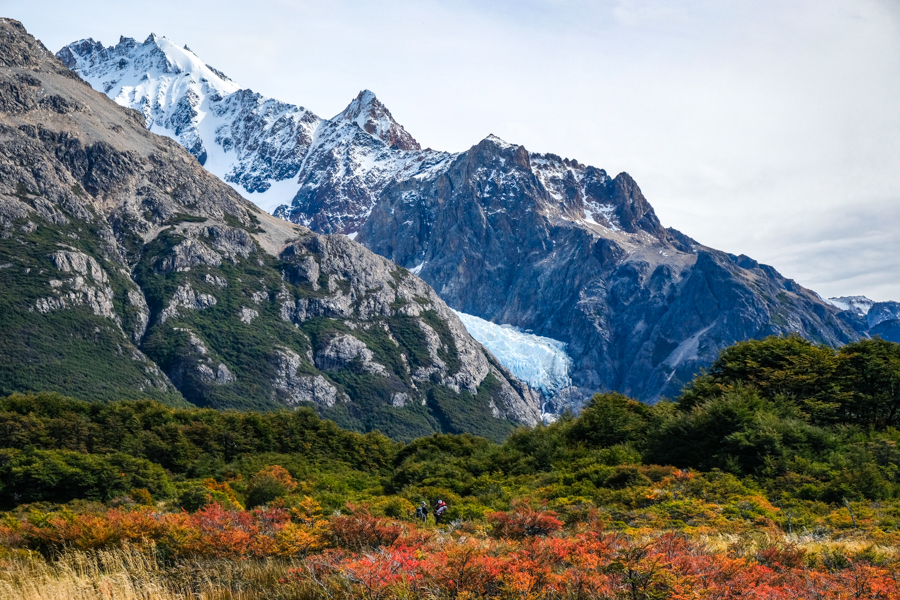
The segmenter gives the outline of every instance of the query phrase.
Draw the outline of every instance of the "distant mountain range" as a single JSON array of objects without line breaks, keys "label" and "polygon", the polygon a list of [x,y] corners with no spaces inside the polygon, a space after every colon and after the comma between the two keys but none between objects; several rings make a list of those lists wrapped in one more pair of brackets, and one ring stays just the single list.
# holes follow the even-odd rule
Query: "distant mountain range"
[{"label": "distant mountain range", "polygon": [[461,154],[423,149],[370,91],[364,91],[333,119],[322,119],[302,107],[274,100],[244,89],[189,51],[152,34],[142,44],[128,37],[109,49],[91,39],[71,43],[56,54],[64,64],[119,104],[141,111],[150,130],[176,139],[208,169],[251,200],[280,217],[322,233],[343,233],[426,280],[453,309],[563,343],[569,359],[568,387],[555,391],[549,409],[578,408],[591,392],[614,389],[649,402],[675,394],[701,368],[710,364],[722,348],[740,340],[793,332],[830,347],[873,334],[900,341],[897,316],[874,323],[852,303],[830,302],[755,260],[718,251],[661,224],[635,181],[625,172],[611,178],[604,170],[551,154],[534,153],[491,135]]},{"label": "distant mountain range", "polygon": [[839,317],[847,322],[857,331],[869,337],[879,337],[885,340],[900,343],[900,302],[892,301],[876,302],[863,296],[827,298],[827,302],[840,309]]},{"label": "distant mountain range", "polygon": [[[309,406],[345,427],[360,430],[378,429],[401,440],[437,432],[471,432],[499,439],[518,426],[540,420],[540,399],[471,338],[459,319],[423,280],[342,235],[320,235],[265,213],[201,167],[196,159],[171,139],[148,132],[144,115],[114,103],[73,74],[15,21],[0,18],[0,165],[0,392],[51,391],[90,400],[153,398],[174,405],[190,404],[221,409],[281,409]],[[194,150],[204,144],[194,136]]]}]

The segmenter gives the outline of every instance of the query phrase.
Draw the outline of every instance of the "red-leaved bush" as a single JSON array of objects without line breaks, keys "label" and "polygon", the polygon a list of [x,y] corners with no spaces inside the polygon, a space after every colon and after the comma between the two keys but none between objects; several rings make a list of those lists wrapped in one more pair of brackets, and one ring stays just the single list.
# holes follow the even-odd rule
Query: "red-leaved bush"
[{"label": "red-leaved bush", "polygon": [[838,564],[807,556],[801,547],[777,543],[747,555],[715,550],[684,535],[668,533],[654,537],[633,538],[621,533],[605,533],[596,528],[540,536],[560,529],[561,524],[550,511],[538,511],[521,504],[511,512],[491,514],[494,539],[475,534],[444,533],[410,524],[405,527],[371,515],[366,508],[348,507],[351,513],[326,520],[315,502],[309,499],[291,510],[275,507],[246,511],[229,509],[214,503],[197,512],[159,513],[148,507],[85,514],[31,512],[27,518],[0,520],[0,543],[4,547],[34,549],[53,554],[71,549],[92,550],[130,544],[146,552],[155,546],[140,541],[150,541],[169,558],[213,558],[237,560],[278,556],[300,559],[279,581],[303,590],[309,600],[343,598],[366,600],[456,598],[528,599],[533,600],[638,598],[642,599],[705,600],[847,600],[851,599],[892,600],[900,597],[900,561],[888,554],[873,565],[862,554]]},{"label": "red-leaved bush", "polygon": [[497,512],[488,514],[487,518],[492,526],[492,536],[499,538],[518,540],[532,536],[545,535],[561,529],[563,524],[557,517],[556,513],[552,511],[538,511],[530,507],[524,502],[514,504],[512,512]]},{"label": "red-leaved bush", "polygon": [[400,536],[402,532],[401,526],[370,514],[367,507],[358,507],[348,504],[347,507],[351,514],[334,516],[331,520],[328,529],[328,536],[333,545],[342,548],[352,550],[365,550],[393,544]]}]

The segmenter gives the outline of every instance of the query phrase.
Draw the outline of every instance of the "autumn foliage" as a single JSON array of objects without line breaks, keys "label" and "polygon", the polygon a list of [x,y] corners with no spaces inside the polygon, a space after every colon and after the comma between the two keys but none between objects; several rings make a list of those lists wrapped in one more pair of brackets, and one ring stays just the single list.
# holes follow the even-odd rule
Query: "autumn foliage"
[{"label": "autumn foliage", "polygon": [[348,504],[349,514],[336,516],[331,520],[329,530],[329,538],[333,544],[338,547],[353,550],[365,550],[393,544],[401,536],[402,530],[398,524],[372,516],[367,507],[356,507]]},{"label": "autumn foliage", "polygon": [[492,527],[492,532],[495,537],[519,540],[532,536],[543,535],[562,529],[563,523],[557,517],[556,513],[552,511],[539,511],[531,508],[525,500],[515,503],[511,512],[496,512],[488,514],[487,518]]},{"label": "autumn foliage", "polygon": [[365,507],[348,507],[348,513],[323,519],[315,502],[308,498],[301,507],[230,510],[214,503],[194,513],[158,514],[145,507],[128,510],[111,509],[100,515],[34,515],[25,522],[6,521],[0,528],[0,539],[7,548],[31,548],[52,555],[73,549],[88,550],[134,546],[167,558],[248,559],[279,556],[290,561],[282,566],[281,585],[305,589],[313,598],[341,597],[366,599],[443,597],[649,599],[813,598],[818,599],[870,598],[880,600],[900,597],[900,562],[845,557],[843,561],[815,559],[794,543],[771,544],[747,553],[734,547],[718,550],[686,535],[672,533],[638,538],[604,530],[597,524],[565,530],[552,513],[532,509],[522,504],[503,517],[496,513],[488,517],[503,534],[488,535],[394,523],[371,515]]},{"label": "autumn foliage", "polygon": [[[896,568],[854,563],[840,571],[780,564],[774,567],[749,559],[717,554],[681,536],[667,534],[641,543],[621,535],[587,532],[571,536],[531,538],[519,544],[490,540],[461,539],[414,548],[401,545],[386,547],[376,552],[350,555],[332,554],[317,558],[319,581],[343,590],[347,597],[360,598],[491,597],[502,598],[691,599],[707,598],[721,600],[744,598],[773,599],[832,599],[857,598],[888,599],[897,597]],[[311,571],[295,568],[289,574],[296,582],[308,581]]]}]

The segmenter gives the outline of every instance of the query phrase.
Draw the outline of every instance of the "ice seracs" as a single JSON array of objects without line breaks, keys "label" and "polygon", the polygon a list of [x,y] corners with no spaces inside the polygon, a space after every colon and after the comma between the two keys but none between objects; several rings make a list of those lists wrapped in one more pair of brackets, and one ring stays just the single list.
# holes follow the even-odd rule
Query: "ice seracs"
[{"label": "ice seracs", "polygon": [[471,336],[485,347],[508,369],[519,379],[534,389],[542,391],[546,397],[550,398],[563,389],[571,386],[570,370],[572,362],[566,351],[566,344],[553,339],[524,332],[510,325],[499,325],[471,315],[455,311]]}]

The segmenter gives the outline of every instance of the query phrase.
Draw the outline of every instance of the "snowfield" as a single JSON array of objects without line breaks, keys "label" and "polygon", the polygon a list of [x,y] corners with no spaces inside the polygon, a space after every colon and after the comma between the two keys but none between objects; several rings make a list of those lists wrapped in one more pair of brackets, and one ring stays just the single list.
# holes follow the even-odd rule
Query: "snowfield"
[{"label": "snowfield", "polygon": [[569,373],[573,363],[566,352],[566,344],[553,339],[523,332],[511,325],[498,325],[480,318],[460,312],[454,311],[461,320],[472,337],[487,348],[497,359],[519,379],[535,389],[540,389],[548,399],[561,390],[571,385]]}]

